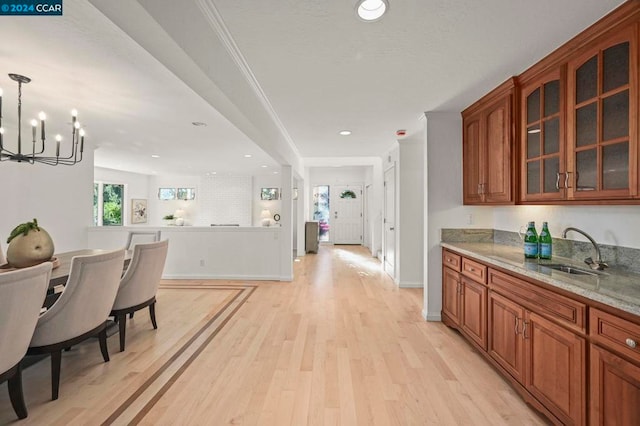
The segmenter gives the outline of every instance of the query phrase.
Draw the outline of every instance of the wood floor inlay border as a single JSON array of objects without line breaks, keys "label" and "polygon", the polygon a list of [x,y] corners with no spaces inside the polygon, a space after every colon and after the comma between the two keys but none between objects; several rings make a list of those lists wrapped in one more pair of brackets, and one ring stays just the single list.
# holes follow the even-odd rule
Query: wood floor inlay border
[{"label": "wood floor inlay border", "polygon": [[159,289],[182,290],[233,290],[238,291],[185,343],[115,410],[101,425],[121,424],[136,425],[147,415],[154,406],[213,340],[250,297],[256,289],[257,285],[227,284],[221,285],[209,284],[195,285],[161,284]]}]

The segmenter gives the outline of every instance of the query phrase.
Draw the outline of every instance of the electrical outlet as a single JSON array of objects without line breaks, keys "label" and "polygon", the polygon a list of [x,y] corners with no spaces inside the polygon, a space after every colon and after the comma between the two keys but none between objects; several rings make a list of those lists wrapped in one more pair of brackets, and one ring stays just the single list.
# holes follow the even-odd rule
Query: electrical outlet
[{"label": "electrical outlet", "polygon": [[200,266],[203,267],[205,266],[205,261],[204,259],[200,259]]},{"label": "electrical outlet", "polygon": [[473,216],[470,212],[468,215],[467,213],[467,224],[469,225],[473,224]]}]

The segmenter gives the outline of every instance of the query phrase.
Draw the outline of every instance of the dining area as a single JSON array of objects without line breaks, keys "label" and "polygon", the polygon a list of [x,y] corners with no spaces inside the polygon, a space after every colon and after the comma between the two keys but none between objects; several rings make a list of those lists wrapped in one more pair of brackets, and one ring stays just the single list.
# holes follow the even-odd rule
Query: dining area
[{"label": "dining area", "polygon": [[129,234],[121,249],[112,250],[86,249],[55,253],[49,259],[26,266],[16,260],[10,242],[6,254],[0,245],[0,383],[6,382],[11,405],[18,419],[26,419],[29,413],[25,398],[23,372],[50,359],[50,398],[52,402],[64,397],[60,384],[64,381],[63,358],[75,356],[74,350],[81,345],[78,354],[93,351],[99,353],[103,362],[110,362],[108,336],[117,333],[120,353],[126,350],[127,319],[132,320],[136,311],[148,309],[152,330],[158,329],[155,313],[156,295],[164,269],[168,248],[168,239],[162,240],[159,232]]}]

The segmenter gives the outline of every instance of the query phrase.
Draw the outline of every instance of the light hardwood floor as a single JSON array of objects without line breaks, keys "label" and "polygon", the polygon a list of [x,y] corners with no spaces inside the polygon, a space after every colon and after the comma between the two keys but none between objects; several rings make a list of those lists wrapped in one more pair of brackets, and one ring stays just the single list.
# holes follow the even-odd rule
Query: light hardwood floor
[{"label": "light hardwood floor", "polygon": [[67,425],[135,424],[154,425],[437,425],[534,425],[546,423],[524,403],[501,377],[455,332],[440,323],[426,323],[421,316],[423,289],[398,289],[364,248],[352,246],[322,246],[317,256],[311,253],[295,264],[294,282],[164,281],[158,295],[158,330],[153,331],[146,311],[138,311],[127,328],[127,351],[118,353],[117,335],[110,338],[111,361],[103,364],[97,341],[84,343],[63,354],[60,400],[50,401],[49,363],[47,359],[25,370],[23,378],[29,417],[18,423],[9,402],[6,384],[0,385],[0,424]]}]

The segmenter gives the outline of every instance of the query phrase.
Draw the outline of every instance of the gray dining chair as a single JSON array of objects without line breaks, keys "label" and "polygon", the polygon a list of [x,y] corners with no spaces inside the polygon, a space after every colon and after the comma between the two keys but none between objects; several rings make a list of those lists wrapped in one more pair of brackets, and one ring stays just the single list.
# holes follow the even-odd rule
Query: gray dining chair
[{"label": "gray dining chair", "polygon": [[24,419],[28,415],[24,399],[22,387],[22,374],[20,362],[26,353],[34,331],[46,294],[50,278],[52,265],[49,261],[35,266],[18,270],[0,273],[0,383],[8,381],[9,397],[14,410],[19,419]]},{"label": "gray dining chair", "polygon": [[124,261],[125,250],[122,249],[94,255],[77,256],[72,258],[68,280],[58,300],[45,312],[39,317],[27,354],[51,354],[52,400],[56,400],[59,394],[60,376],[62,350],[69,348],[93,336],[98,336],[102,355],[105,362],[109,361],[106,330],[108,317],[117,292]]},{"label": "gray dining chair", "polygon": [[129,231],[126,244],[125,246],[126,250],[131,250],[134,245],[141,243],[156,242],[161,240],[161,231]]},{"label": "gray dining chair", "polygon": [[119,326],[120,346],[120,352],[125,350],[125,341],[127,314],[131,314],[148,306],[151,320],[154,329],[158,329],[155,314],[156,293],[162,276],[168,249],[168,239],[159,242],[145,243],[135,245],[133,255],[128,268],[120,282],[117,295],[110,314],[114,316]]}]

